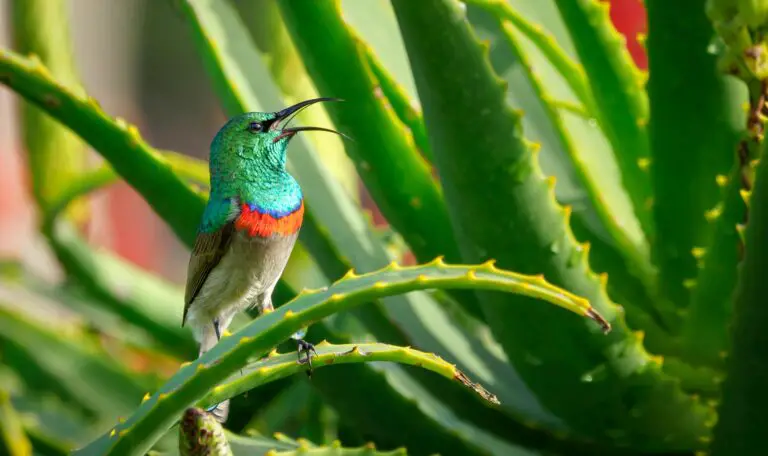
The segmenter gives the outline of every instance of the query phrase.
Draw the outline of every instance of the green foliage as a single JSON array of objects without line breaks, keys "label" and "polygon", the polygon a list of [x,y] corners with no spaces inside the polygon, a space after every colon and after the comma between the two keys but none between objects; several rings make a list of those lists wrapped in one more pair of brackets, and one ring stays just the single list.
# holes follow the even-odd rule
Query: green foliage
[{"label": "green foliage", "polygon": [[[336,455],[454,454],[458,455],[727,454],[757,454],[762,450],[766,419],[765,312],[768,215],[768,162],[762,159],[766,98],[764,4],[756,0],[647,0],[649,75],[636,68],[600,0],[394,0],[387,2],[280,0],[192,0],[172,2],[226,115],[277,110],[302,98],[329,96],[347,100],[301,113],[300,122],[335,128],[353,137],[352,143],[312,136],[292,139],[288,166],[305,191],[307,211],[298,244],[273,298],[278,310],[261,316],[239,315],[222,341],[199,360],[189,331],[181,326],[181,288],[89,244],[80,229],[89,195],[123,178],[189,248],[205,204],[208,173],[205,162],[150,146],[130,123],[105,113],[78,85],[62,0],[14,3],[14,49],[0,49],[0,82],[23,98],[21,126],[41,234],[62,269],[64,280],[43,279],[25,264],[3,263],[0,275],[0,451],[7,454]],[[281,343],[307,325],[316,347],[312,376]],[[373,228],[355,190],[360,179],[390,225]],[[224,428],[203,410],[231,397],[234,412]],[[82,143],[90,145],[107,163],[89,168]]]}]

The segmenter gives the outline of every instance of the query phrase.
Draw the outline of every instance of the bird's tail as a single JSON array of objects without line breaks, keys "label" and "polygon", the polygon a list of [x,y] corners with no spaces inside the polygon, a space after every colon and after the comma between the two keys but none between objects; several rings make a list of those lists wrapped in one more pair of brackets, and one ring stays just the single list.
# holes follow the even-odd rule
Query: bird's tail
[{"label": "bird's tail", "polygon": [[[207,327],[203,329],[200,342],[199,357],[201,356],[212,348],[218,343],[218,339],[211,325],[207,326],[211,326],[210,331]],[[217,421],[223,424],[227,420],[229,411],[229,399],[228,399],[207,409],[207,411],[215,417]]]}]

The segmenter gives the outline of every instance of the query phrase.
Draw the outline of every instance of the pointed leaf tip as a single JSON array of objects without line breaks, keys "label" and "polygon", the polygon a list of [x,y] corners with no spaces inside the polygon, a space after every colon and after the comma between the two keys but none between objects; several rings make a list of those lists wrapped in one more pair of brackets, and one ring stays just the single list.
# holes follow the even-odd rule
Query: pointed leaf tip
[{"label": "pointed leaf tip", "polygon": [[590,318],[599,324],[603,330],[604,334],[608,334],[611,330],[611,324],[598,312],[594,308],[589,308],[586,312],[586,316]]}]

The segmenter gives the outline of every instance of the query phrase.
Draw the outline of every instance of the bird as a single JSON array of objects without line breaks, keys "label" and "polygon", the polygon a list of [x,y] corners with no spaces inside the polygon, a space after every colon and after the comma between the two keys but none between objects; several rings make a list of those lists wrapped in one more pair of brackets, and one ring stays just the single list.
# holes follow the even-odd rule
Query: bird
[{"label": "bird", "polygon": [[[210,195],[199,225],[188,265],[182,326],[190,326],[199,347],[198,358],[216,345],[236,314],[254,307],[260,315],[273,310],[272,293],[286,266],[299,234],[305,209],[303,192],[299,184],[286,168],[288,144],[298,132],[321,131],[347,136],[337,131],[321,127],[287,125],[303,109],[318,102],[343,101],[336,98],[321,97],[303,101],[276,112],[247,112],[229,119],[216,134],[210,145]],[[299,362],[305,352],[311,373],[311,357],[314,347],[303,339],[306,331],[300,330],[291,337],[297,342]],[[229,403],[228,399],[207,410],[222,423],[228,418]]]}]

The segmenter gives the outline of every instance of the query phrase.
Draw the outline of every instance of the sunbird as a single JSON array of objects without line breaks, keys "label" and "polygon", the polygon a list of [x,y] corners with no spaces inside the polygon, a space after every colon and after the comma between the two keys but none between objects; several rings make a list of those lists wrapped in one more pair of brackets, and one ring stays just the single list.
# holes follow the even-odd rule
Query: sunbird
[{"label": "sunbird", "polygon": [[[301,110],[317,102],[342,101],[334,98],[315,98],[301,102],[277,112],[248,112],[232,118],[217,132],[210,146],[210,196],[202,217],[189,262],[182,327],[187,322],[194,332],[201,356],[216,344],[237,313],[255,307],[260,314],[273,310],[272,293],[287,263],[301,228],[305,208],[302,190],[298,182],[286,169],[286,153],[289,142],[298,133],[304,131],[324,131],[346,136],[334,130],[309,126],[289,127],[289,123]],[[303,329],[291,337],[297,341],[299,363],[304,352],[311,365],[312,344],[303,340]],[[228,417],[229,401],[225,401],[208,410],[222,423]]]}]

